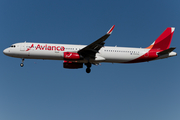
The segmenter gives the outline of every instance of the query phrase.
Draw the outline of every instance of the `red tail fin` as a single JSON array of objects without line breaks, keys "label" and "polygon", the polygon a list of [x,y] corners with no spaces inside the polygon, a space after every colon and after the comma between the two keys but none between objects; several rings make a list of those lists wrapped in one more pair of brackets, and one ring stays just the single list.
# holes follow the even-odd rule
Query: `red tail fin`
[{"label": "red tail fin", "polygon": [[149,49],[164,50],[168,49],[170,46],[170,45],[172,38],[175,28],[173,27],[168,27],[157,39],[152,43],[154,44],[152,44],[148,47],[146,48]]}]

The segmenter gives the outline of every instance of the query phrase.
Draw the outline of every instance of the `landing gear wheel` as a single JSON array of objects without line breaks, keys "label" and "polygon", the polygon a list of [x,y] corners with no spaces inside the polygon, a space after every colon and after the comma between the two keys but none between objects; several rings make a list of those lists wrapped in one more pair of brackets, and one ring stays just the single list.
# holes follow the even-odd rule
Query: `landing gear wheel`
[{"label": "landing gear wheel", "polygon": [[20,65],[22,68],[24,65],[24,58],[22,58],[22,63]]},{"label": "landing gear wheel", "polygon": [[90,69],[92,65],[90,62],[84,64],[87,66],[86,71],[88,73],[92,72],[91,71],[91,69]]},{"label": "landing gear wheel", "polygon": [[22,63],[19,65],[22,67],[25,65]]},{"label": "landing gear wheel", "polygon": [[91,71],[90,67],[89,69],[88,67],[86,70],[87,73],[90,73]]}]

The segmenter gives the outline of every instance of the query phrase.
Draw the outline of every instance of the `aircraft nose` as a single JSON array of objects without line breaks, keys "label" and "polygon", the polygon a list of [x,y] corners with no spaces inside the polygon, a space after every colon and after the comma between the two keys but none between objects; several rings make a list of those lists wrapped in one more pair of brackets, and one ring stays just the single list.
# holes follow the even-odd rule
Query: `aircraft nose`
[{"label": "aircraft nose", "polygon": [[7,48],[3,50],[3,52],[6,56],[8,53],[8,52]]}]

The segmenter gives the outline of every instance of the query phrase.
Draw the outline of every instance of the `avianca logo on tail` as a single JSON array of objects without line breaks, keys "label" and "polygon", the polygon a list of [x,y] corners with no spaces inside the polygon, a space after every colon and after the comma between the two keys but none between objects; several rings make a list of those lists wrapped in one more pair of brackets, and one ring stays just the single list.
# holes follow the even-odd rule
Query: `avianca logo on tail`
[{"label": "avianca logo on tail", "polygon": [[154,42],[148,47],[145,49],[149,49],[164,50],[169,49],[173,35],[175,28],[173,27],[168,27]]},{"label": "avianca logo on tail", "polygon": [[[43,45],[38,44],[35,48],[36,48],[37,51],[38,49],[41,50],[47,50],[52,51],[50,50],[64,51],[65,47],[64,49],[64,46],[51,46],[47,45],[47,44],[43,46]],[[31,50],[31,48],[34,48],[34,44],[33,44],[28,48],[27,48],[26,52],[27,51]]]}]

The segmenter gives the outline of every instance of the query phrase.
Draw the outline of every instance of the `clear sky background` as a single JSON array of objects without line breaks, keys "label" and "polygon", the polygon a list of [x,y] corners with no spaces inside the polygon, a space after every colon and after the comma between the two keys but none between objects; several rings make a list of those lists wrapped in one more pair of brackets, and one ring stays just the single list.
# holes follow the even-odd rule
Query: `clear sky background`
[{"label": "clear sky background", "polygon": [[128,0],[124,1],[116,0],[93,0],[89,1],[83,0],[68,0],[64,1],[58,0],[0,0],[0,46],[1,50],[0,55],[1,60],[0,75],[0,120],[121,120],[180,120],[180,71],[179,56],[150,62],[134,64],[119,64],[103,63],[99,66],[92,66],[92,71],[89,75],[85,71],[86,67],[77,70],[63,69],[63,61],[43,60],[25,60],[25,64],[23,68],[20,67],[21,59],[8,57],[3,54],[3,50],[12,44],[25,41],[30,42],[61,43],[66,44],[89,44],[96,40],[107,32],[112,25],[116,25],[112,34],[106,41],[106,46],[139,47],[147,47],[168,27],[176,27],[172,41],[171,47],[176,47],[175,52],[180,53],[180,2],[177,0],[153,0],[149,1],[139,0]]}]

